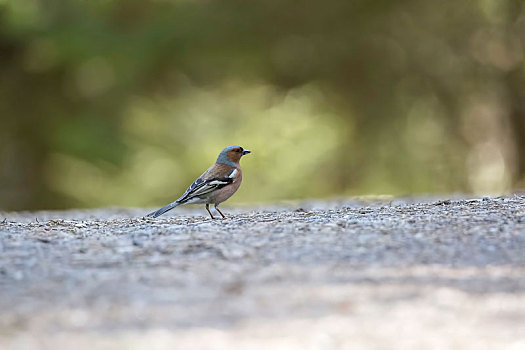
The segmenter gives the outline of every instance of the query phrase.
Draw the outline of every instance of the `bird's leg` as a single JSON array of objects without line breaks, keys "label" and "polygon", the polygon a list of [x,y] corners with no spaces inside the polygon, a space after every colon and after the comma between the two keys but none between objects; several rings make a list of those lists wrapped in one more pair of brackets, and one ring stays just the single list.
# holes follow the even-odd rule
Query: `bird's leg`
[{"label": "bird's leg", "polygon": [[226,218],[224,214],[219,210],[218,205],[219,204],[215,204],[214,208],[215,206],[215,208],[220,214],[223,218],[224,219]]},{"label": "bird's leg", "polygon": [[209,214],[212,219],[215,219],[211,212],[210,212],[209,208],[209,204],[206,204],[206,210],[207,210]]}]

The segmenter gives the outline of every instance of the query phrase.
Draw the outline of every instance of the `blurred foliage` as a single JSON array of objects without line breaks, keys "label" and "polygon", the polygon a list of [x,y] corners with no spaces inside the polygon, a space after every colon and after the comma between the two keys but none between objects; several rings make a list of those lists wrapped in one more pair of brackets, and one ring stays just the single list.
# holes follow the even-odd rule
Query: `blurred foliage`
[{"label": "blurred foliage", "polygon": [[231,202],[373,194],[398,194],[449,192],[502,193],[525,184],[525,71],[524,58],[525,4],[520,0],[440,1],[402,0],[398,1],[332,0],[299,2],[288,0],[243,1],[125,0],[0,0],[0,209],[29,209],[117,205],[156,206],[176,198],[194,178],[210,165],[224,146],[238,144],[254,152],[243,160],[245,175],[243,187]]}]

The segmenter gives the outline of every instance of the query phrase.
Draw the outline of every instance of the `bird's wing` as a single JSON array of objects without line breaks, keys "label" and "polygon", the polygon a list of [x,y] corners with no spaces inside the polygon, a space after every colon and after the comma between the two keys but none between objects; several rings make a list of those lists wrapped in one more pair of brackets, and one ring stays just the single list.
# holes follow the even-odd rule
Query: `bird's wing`
[{"label": "bird's wing", "polygon": [[186,191],[177,201],[182,204],[196,197],[200,197],[204,196],[229,184],[233,183],[233,176],[229,176],[225,177],[218,177],[204,180],[203,178],[199,178],[194,182],[189,187]]},{"label": "bird's wing", "polygon": [[206,172],[189,186],[185,193],[181,197],[175,201],[158,210],[147,215],[147,217],[153,217],[155,218],[176,207],[179,205],[184,204],[195,198],[204,197],[214,191],[234,182],[238,170],[235,168],[226,173],[226,176],[217,176],[209,178],[208,172]]}]

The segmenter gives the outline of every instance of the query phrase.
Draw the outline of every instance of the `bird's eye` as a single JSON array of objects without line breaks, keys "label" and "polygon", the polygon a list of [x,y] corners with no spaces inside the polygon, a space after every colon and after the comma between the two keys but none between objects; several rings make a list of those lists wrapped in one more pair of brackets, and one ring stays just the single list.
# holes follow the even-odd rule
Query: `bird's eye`
[{"label": "bird's eye", "polygon": [[234,150],[238,153],[242,151],[239,149]]}]

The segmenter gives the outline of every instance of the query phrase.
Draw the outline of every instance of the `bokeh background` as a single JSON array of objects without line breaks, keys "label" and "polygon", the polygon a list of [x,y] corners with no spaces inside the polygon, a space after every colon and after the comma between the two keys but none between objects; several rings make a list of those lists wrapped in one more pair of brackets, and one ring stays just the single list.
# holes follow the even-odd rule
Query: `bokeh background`
[{"label": "bokeh background", "polygon": [[0,210],[111,206],[158,206],[174,199],[197,176],[212,163],[223,146],[237,144],[254,151],[243,160],[245,175],[243,186],[231,203],[358,195],[440,193],[502,194],[525,186],[525,69],[524,60],[525,6],[522,0],[439,1],[411,0],[329,0],[317,1],[267,0],[261,1],[135,0],[0,0]]}]

